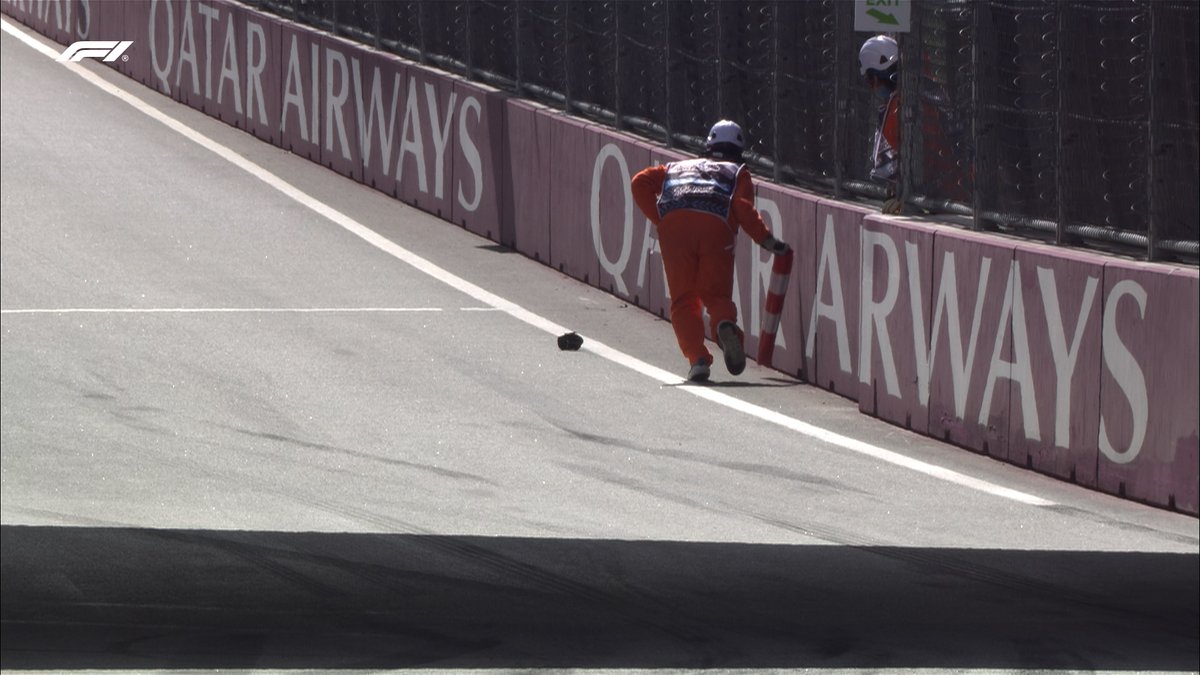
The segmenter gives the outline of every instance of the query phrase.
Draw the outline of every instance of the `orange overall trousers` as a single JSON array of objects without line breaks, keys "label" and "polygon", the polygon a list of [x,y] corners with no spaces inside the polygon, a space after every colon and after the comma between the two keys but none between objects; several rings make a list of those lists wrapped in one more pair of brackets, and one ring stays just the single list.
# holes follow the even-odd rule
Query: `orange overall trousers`
[{"label": "orange overall trousers", "polygon": [[769,230],[754,206],[753,182],[747,169],[736,164],[705,159],[696,159],[643,169],[631,181],[631,191],[636,204],[656,228],[671,300],[670,317],[680,349],[690,364],[712,363],[712,355],[705,344],[704,309],[708,312],[713,336],[720,322],[730,321],[737,325],[737,309],[733,299],[734,259],[737,231],[743,228],[757,244],[769,236]]}]

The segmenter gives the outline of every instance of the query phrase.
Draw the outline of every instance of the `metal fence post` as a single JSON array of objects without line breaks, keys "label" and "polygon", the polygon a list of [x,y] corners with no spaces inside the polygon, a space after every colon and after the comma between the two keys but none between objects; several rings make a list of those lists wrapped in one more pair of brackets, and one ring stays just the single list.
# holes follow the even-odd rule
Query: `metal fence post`
[{"label": "metal fence post", "polygon": [[614,2],[612,6],[612,14],[614,30],[614,42],[613,91],[614,122],[616,130],[623,130],[624,126],[621,105],[621,37],[619,4]]},{"label": "metal fence post", "polygon": [[[716,71],[717,87],[717,108],[716,115],[719,120],[727,114],[724,109],[725,95],[725,73],[727,61],[725,51],[725,27],[719,2],[714,5],[710,5],[711,9],[715,15],[717,28]],[[742,120],[742,124],[746,124],[746,120]]]},{"label": "metal fence post", "polygon": [[899,183],[895,197],[899,201],[902,208],[907,205],[912,196],[914,158],[918,125],[920,91],[921,53],[924,43],[922,15],[915,6],[910,18],[910,32],[902,36],[900,43],[901,62],[900,67],[900,153],[900,170]]},{"label": "metal fence post", "polygon": [[520,28],[521,13],[520,15],[521,0],[517,0],[512,6],[513,30],[513,43],[515,63],[514,72],[515,88],[517,93],[521,95],[522,89],[521,33]]},{"label": "metal fence post", "polygon": [[1158,239],[1156,210],[1155,159],[1157,151],[1156,144],[1156,111],[1154,85],[1155,87],[1155,41],[1156,27],[1155,16],[1155,3],[1149,3],[1146,8],[1149,13],[1148,37],[1146,49],[1146,60],[1148,64],[1147,83],[1147,98],[1148,103],[1147,120],[1147,145],[1148,149],[1147,164],[1148,201],[1147,210],[1147,259],[1154,262],[1158,257],[1157,245]]},{"label": "metal fence post", "polygon": [[562,52],[563,78],[563,107],[564,111],[569,113],[571,108],[571,88],[570,49],[570,2],[566,2],[562,4],[563,10],[563,33]]},{"label": "metal fence post", "polygon": [[664,9],[665,17],[663,34],[664,54],[663,85],[664,95],[663,99],[665,108],[664,115],[664,126],[666,137],[666,146],[670,148],[674,147],[672,123],[671,62],[672,55],[671,42],[671,2],[664,2]]},{"label": "metal fence post", "polygon": [[782,183],[782,155],[780,145],[780,77],[779,2],[777,0],[771,4],[772,30],[772,136],[773,180],[777,183]]},{"label": "metal fence post", "polygon": [[374,46],[376,50],[381,50],[382,19],[381,8],[381,3],[377,2],[372,3],[374,20],[373,33]]},{"label": "metal fence post", "polygon": [[980,8],[978,4],[971,8],[972,14],[972,43],[971,47],[972,73],[972,109],[971,113],[972,123],[972,157],[971,161],[972,179],[972,230],[979,231],[983,229],[980,216],[982,200],[980,182],[980,135],[979,131],[980,123],[980,98],[978,80],[980,69],[979,49],[980,37],[979,33],[980,15]]},{"label": "metal fence post", "polygon": [[419,49],[420,61],[423,65],[428,63],[428,55],[426,41],[425,12],[425,2],[419,2],[417,16]]},{"label": "metal fence post", "polygon": [[473,3],[467,3],[463,6],[465,14],[464,21],[465,45],[466,76],[468,80],[474,81],[476,79],[474,67],[474,52],[473,48],[474,40],[472,20],[471,21]]},{"label": "metal fence post", "polygon": [[848,108],[845,99],[842,82],[842,32],[840,28],[840,16],[837,3],[833,4],[833,63],[832,67],[833,77],[833,150],[834,199],[843,199],[843,193],[842,186],[844,178],[843,166],[845,162],[843,154],[846,145],[843,141],[842,136],[845,131],[842,121]]},{"label": "metal fence post", "polygon": [[1061,246],[1065,243],[1066,216],[1065,161],[1066,153],[1065,149],[1064,128],[1065,111],[1064,106],[1064,71],[1063,38],[1065,34],[1065,0],[1056,0],[1055,6],[1056,14],[1056,98],[1056,164],[1055,171],[1056,193],[1056,213],[1055,244]]}]

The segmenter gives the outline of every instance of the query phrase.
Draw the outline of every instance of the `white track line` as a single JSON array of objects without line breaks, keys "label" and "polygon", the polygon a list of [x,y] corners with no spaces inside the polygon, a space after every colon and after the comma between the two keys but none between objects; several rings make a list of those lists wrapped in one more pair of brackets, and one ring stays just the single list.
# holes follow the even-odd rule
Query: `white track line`
[{"label": "white track line", "polygon": [[360,307],[358,308],[71,308],[1,309],[0,314],[77,314],[86,313],[109,314],[222,313],[381,313],[442,312],[442,308],[423,307],[413,308]]},{"label": "white track line", "polygon": [[[313,198],[269,171],[208,137],[172,118],[127,92],[113,85],[78,63],[60,62],[63,66],[102,90],[125,102],[139,111],[221,157],[293,200],[409,265],[489,306],[502,311],[534,327],[554,335],[568,332],[566,328],[457,276],[397,244],[330,206]],[[1039,497],[1001,486],[854,439],[738,399],[710,388],[688,385],[680,390],[833,445],[942,480],[996,496],[1035,506],[1049,506],[1055,503]],[[686,384],[683,378],[598,342],[588,337],[582,348],[601,357],[669,385]],[[50,58],[57,58],[57,52],[3,20],[3,29]]]}]

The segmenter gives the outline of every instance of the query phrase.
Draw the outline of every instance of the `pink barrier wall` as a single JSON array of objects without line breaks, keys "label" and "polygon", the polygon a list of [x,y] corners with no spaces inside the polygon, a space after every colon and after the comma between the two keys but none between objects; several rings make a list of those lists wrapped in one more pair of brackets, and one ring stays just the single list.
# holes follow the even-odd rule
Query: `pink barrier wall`
[{"label": "pink barrier wall", "polygon": [[321,136],[319,83],[314,79],[320,76],[319,49],[319,36],[294,23],[283,21],[280,25],[279,66],[280,96],[281,108],[275,112],[278,120],[279,144],[282,148],[317,162],[321,161]]},{"label": "pink barrier wall", "polygon": [[[550,198],[550,265],[575,278],[596,285],[599,279],[599,261],[593,246],[589,219],[592,188],[593,160],[599,154],[599,135],[585,123],[564,115],[554,116],[550,128],[550,153],[553,165],[548,186]],[[578,158],[578,161],[563,161],[568,158]]]},{"label": "pink barrier wall", "polygon": [[426,211],[449,219],[452,211],[450,186],[455,154],[450,148],[460,142],[455,131],[458,110],[460,105],[450,79],[418,67],[411,67],[400,98],[404,101],[403,116],[398,109],[396,130],[399,156],[394,177],[400,188],[400,199]]},{"label": "pink barrier wall", "polygon": [[550,183],[552,160],[550,137],[553,117],[542,112],[542,108],[534,104],[513,99],[507,102],[505,109],[506,120],[505,145],[501,155],[506,164],[503,176],[502,190],[504,195],[504,229],[513,233],[512,246],[527,256],[546,264],[550,264],[550,195],[547,187]]},{"label": "pink barrier wall", "polygon": [[491,88],[455,81],[455,92],[459,105],[458,121],[455,130],[457,142],[453,146],[455,153],[453,158],[454,178],[449,197],[452,201],[451,220],[472,232],[510,246],[513,240],[511,232],[502,229],[504,192],[500,188],[507,168],[504,160],[507,95]]},{"label": "pink barrier wall", "polygon": [[930,310],[934,240],[939,228],[931,224],[905,220],[868,217],[863,220],[860,271],[860,317],[858,327],[860,348],[857,357],[859,380],[858,400],[862,411],[921,433],[929,433],[928,378],[928,337],[932,318]]},{"label": "pink barrier wall", "polygon": [[[876,213],[757,179],[757,205],[774,233],[797,249],[772,367],[858,401],[862,412],[1006,461],[1121,496],[1194,514],[1198,512],[1200,277],[1195,269],[1131,262]],[[4,13],[65,45],[76,40],[132,40],[134,44],[112,67],[140,83],[290,151],[532,257],[664,317],[670,304],[654,231],[631,201],[628,178],[647,165],[684,158],[658,146],[225,0],[37,1],[3,0]],[[750,355],[757,351],[762,306],[770,276],[770,257],[743,236],[738,243],[735,296]]]},{"label": "pink barrier wall", "polygon": [[1009,415],[1008,461],[1089,486],[1095,486],[1098,459],[1097,446],[1101,349],[1101,272],[1092,256],[1054,247],[1021,244],[1015,251],[1016,275],[1013,299],[1022,301],[1023,312],[1013,312],[1009,327],[1013,343],[1028,351],[1028,359],[1018,358],[1012,372],[1022,384],[1012,386],[1007,409],[1022,413]]},{"label": "pink barrier wall", "polygon": [[1161,505],[1193,513],[1197,512],[1197,383],[1200,379],[1196,350],[1200,340],[1196,310],[1200,301],[1200,276],[1195,269],[1174,269],[1143,263],[1108,260],[1103,265],[1103,312],[1101,332],[1099,449],[1100,453],[1098,487],[1102,490]]},{"label": "pink barrier wall", "polygon": [[1004,329],[1008,317],[1001,312],[1012,292],[1013,283],[1010,274],[1013,256],[1012,242],[959,230],[947,230],[934,237],[933,303],[929,308],[932,318],[928,344],[929,435],[1003,458],[1007,455],[1008,426],[1004,414],[1010,383],[1006,365],[1011,359]]},{"label": "pink barrier wall", "polygon": [[[591,244],[599,266],[597,285],[645,310],[653,307],[652,298],[655,294],[666,295],[654,229],[633,201],[628,186],[632,176],[650,163],[651,146],[647,144],[601,128],[592,129],[599,145],[587,182],[589,189],[587,216]],[[612,195],[607,199],[600,199],[600,195]]]},{"label": "pink barrier wall", "polygon": [[247,73],[243,89],[243,103],[245,115],[245,129],[262,140],[275,145],[279,144],[280,133],[278,129],[276,112],[282,109],[283,80],[280,76],[281,72],[278,68],[268,68],[267,65],[280,63],[282,21],[267,15],[246,11],[245,43],[246,47],[243,63]]},{"label": "pink barrier wall", "polygon": [[364,51],[361,57],[352,62],[352,80],[355,84],[355,94],[353,98],[363,171],[363,183],[394,197],[401,198],[400,184],[396,179],[401,147],[401,131],[406,108],[403,104],[406,100],[409,70],[405,62],[384,53]]},{"label": "pink barrier wall", "polygon": [[871,212],[866,209],[820,198],[816,203],[815,239],[813,245],[816,257],[814,266],[803,272],[801,292],[813,302],[804,336],[806,372],[810,382],[845,396],[853,396],[859,391],[856,363],[859,347],[858,323],[859,305],[860,241],[863,218]]}]

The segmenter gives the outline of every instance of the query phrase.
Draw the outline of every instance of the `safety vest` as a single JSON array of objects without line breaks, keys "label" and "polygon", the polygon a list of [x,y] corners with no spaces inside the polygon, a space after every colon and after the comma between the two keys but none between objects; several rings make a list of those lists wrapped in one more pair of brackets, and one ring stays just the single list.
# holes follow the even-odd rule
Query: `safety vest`
[{"label": "safety vest", "polygon": [[713,214],[725,221],[729,217],[734,190],[742,165],[706,159],[694,159],[668,164],[666,177],[657,204],[660,218],[673,211],[684,209]]},{"label": "safety vest", "polygon": [[872,156],[872,167],[870,175],[873,179],[883,181],[898,181],[899,165],[899,130],[899,110],[900,100],[899,93],[893,92],[884,106],[880,110],[879,125],[876,132]]}]

